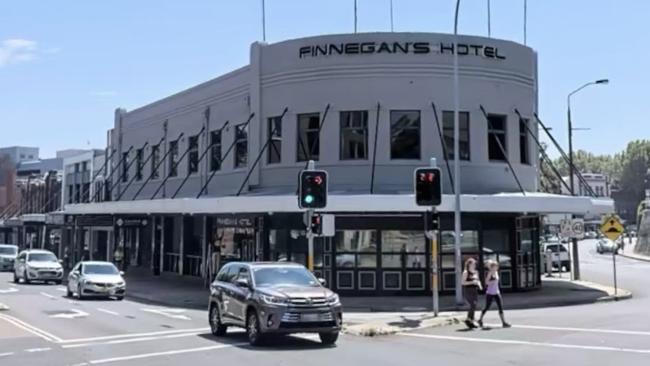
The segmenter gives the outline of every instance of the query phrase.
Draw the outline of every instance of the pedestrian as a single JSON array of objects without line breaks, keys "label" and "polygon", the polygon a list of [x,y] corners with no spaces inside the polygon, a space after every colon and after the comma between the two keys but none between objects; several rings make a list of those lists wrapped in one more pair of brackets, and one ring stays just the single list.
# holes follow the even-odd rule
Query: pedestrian
[{"label": "pedestrian", "polygon": [[465,323],[470,329],[477,328],[475,321],[475,313],[478,301],[478,291],[482,290],[482,287],[476,267],[476,261],[473,257],[466,260],[464,267],[464,270],[462,274],[462,280],[463,292],[465,299],[469,306],[467,317]]},{"label": "pedestrian", "polygon": [[496,302],[503,328],[509,328],[510,324],[506,322],[504,315],[502,298],[500,293],[499,278],[499,264],[495,261],[490,261],[488,265],[489,271],[486,277],[485,283],[486,285],[486,295],[485,306],[482,312],[478,323],[480,327],[483,327],[483,319],[486,313],[490,308],[493,302]]}]

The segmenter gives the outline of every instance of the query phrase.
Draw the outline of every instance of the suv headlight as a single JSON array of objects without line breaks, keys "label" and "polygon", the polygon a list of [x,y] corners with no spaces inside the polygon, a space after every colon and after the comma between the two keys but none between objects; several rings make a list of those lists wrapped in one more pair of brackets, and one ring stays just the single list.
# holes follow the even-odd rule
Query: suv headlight
[{"label": "suv headlight", "polygon": [[336,294],[334,294],[327,298],[327,301],[328,305],[339,305],[340,303],[340,299],[338,295]]},{"label": "suv headlight", "polygon": [[286,298],[266,295],[260,294],[260,299],[265,303],[271,305],[280,305],[280,306],[289,304],[288,303],[288,299]]}]

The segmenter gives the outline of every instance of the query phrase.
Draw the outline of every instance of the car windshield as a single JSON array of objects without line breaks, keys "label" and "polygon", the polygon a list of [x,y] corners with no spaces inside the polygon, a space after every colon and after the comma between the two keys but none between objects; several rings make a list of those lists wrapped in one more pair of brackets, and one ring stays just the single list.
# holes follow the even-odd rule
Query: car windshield
[{"label": "car windshield", "polygon": [[317,280],[307,269],[299,267],[262,267],[253,269],[255,284],[260,287],[289,286],[303,286],[314,287],[321,286]]},{"label": "car windshield", "polygon": [[15,247],[1,246],[0,247],[0,255],[15,255],[17,254],[17,250]]},{"label": "car windshield", "polygon": [[556,252],[558,251],[563,252],[567,252],[567,249],[562,245],[547,245],[546,247],[546,251],[551,251]]},{"label": "car windshield", "polygon": [[56,262],[57,260],[56,256],[55,256],[51,253],[32,253],[28,255],[30,256],[29,257],[28,261],[47,262]]},{"label": "car windshield", "polygon": [[84,264],[83,269],[84,274],[88,274],[109,275],[115,275],[119,273],[118,269],[112,264]]}]

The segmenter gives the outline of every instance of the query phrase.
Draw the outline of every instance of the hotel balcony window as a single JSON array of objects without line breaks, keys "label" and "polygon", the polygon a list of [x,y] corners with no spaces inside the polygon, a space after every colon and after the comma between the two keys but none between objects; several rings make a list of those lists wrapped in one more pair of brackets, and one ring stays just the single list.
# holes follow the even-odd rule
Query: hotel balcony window
[{"label": "hotel balcony window", "polygon": [[189,137],[188,167],[188,171],[190,174],[198,172],[199,167],[198,163],[199,157],[199,135]]},{"label": "hotel balcony window", "polygon": [[[459,112],[459,159],[468,161],[470,158],[470,137],[469,116],[469,112]],[[448,160],[454,160],[454,111],[443,111],[443,136]]]},{"label": "hotel balcony window", "polygon": [[143,160],[144,150],[139,148],[136,152],[136,178],[134,178],[138,181],[142,180]]},{"label": "hotel balcony window", "polygon": [[210,162],[210,171],[216,171],[220,170],[222,157],[221,154],[222,143],[221,142],[221,130],[211,131],[210,138],[211,149]]},{"label": "hotel balcony window", "polygon": [[345,111],[340,113],[340,160],[366,160],[368,157],[368,111]]},{"label": "hotel balcony window", "polygon": [[151,154],[151,179],[155,179],[159,178],[159,171],[158,167],[160,163],[160,145],[154,145],[150,148],[152,149]]},{"label": "hotel balcony window", "polygon": [[507,152],[506,116],[502,115],[488,115],[488,150],[489,160],[505,161]]},{"label": "hotel balcony window", "polygon": [[281,163],[282,139],[282,121],[281,117],[272,117],[268,119],[268,125],[267,123],[269,138],[270,140],[268,150],[268,164]]},{"label": "hotel balcony window", "polygon": [[[122,154],[122,163],[121,161],[122,169],[122,182],[126,182],[128,181],[129,167],[128,156],[129,154],[130,153],[126,152]],[[75,171],[79,173],[78,165],[77,163],[75,166]]]},{"label": "hotel balcony window", "polygon": [[530,164],[529,151],[528,134],[528,130],[527,126],[529,126],[528,119],[519,119],[519,138],[520,156],[520,160],[521,164]]},{"label": "hotel balcony window", "polygon": [[244,123],[236,126],[235,131],[235,158],[234,167],[239,168],[246,167],[248,158],[248,124]]},{"label": "hotel balcony window", "polygon": [[178,146],[178,140],[174,140],[176,141],[171,141],[169,144],[169,174],[168,172],[169,177],[176,177],[178,174],[178,166],[177,162],[179,153]]},{"label": "hotel balcony window", "polygon": [[390,111],[391,143],[391,159],[405,159],[420,160],[420,111]]},{"label": "hotel balcony window", "polygon": [[88,170],[88,164],[85,160],[83,163],[82,161],[82,166],[81,171],[84,172]]},{"label": "hotel balcony window", "polygon": [[297,155],[297,161],[319,160],[320,146],[319,139],[320,113],[310,113],[308,114],[302,114],[298,115],[298,132]]}]

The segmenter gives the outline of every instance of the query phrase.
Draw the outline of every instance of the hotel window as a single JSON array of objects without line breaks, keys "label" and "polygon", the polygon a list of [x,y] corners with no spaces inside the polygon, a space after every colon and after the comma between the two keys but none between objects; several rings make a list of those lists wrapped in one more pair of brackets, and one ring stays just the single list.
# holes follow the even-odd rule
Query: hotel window
[{"label": "hotel window", "polygon": [[519,119],[519,136],[520,158],[520,162],[523,164],[530,164],[529,152],[528,135],[528,128],[527,130],[528,123],[528,119]]},{"label": "hotel window", "polygon": [[[122,167],[122,182],[127,182],[128,180],[129,167],[128,162],[128,152],[126,152],[122,154],[122,163],[121,161]],[[75,171],[79,173],[79,164],[75,164]]]},{"label": "hotel window", "polygon": [[281,163],[282,139],[282,117],[272,117],[268,119],[268,132],[270,140],[268,150],[268,164]]},{"label": "hotel window", "polygon": [[[469,116],[469,112],[459,112],[459,152],[460,150],[459,159],[462,160],[470,160],[470,137]],[[448,159],[450,160],[454,159],[454,111],[443,111],[443,136]]]},{"label": "hotel window", "polygon": [[68,203],[71,204],[73,203],[74,189],[74,185],[68,185]]},{"label": "hotel window", "polygon": [[199,167],[198,163],[199,157],[199,135],[189,137],[188,167],[188,171],[190,174],[198,172]]},{"label": "hotel window", "polygon": [[505,161],[507,152],[506,124],[506,116],[502,115],[488,115],[488,150],[489,160]]},{"label": "hotel window", "polygon": [[178,175],[178,166],[177,161],[179,152],[178,147],[178,140],[174,140],[176,141],[170,141],[169,146],[169,171],[168,176],[170,177],[174,177]]},{"label": "hotel window", "polygon": [[308,114],[302,114],[298,115],[298,132],[297,161],[319,160],[319,152],[320,148],[319,139],[320,113],[310,113]]},{"label": "hotel window", "polygon": [[248,124],[244,123],[236,126],[235,131],[235,168],[239,168],[247,166],[248,148]]},{"label": "hotel window", "polygon": [[139,182],[142,178],[143,160],[143,149],[138,149],[136,152],[136,175],[135,179]]},{"label": "hotel window", "polygon": [[427,241],[424,235],[421,231],[407,231],[385,230],[381,232],[382,242],[382,266],[385,268],[414,268],[421,269],[426,268],[426,245]]},{"label": "hotel window", "polygon": [[211,131],[210,138],[211,151],[210,164],[210,171],[216,171],[220,170],[222,157],[221,154],[221,130]]},{"label": "hotel window", "polygon": [[88,164],[85,160],[83,163],[82,161],[82,166],[81,171],[83,172],[88,170],[87,164]]},{"label": "hotel window", "polygon": [[368,111],[345,111],[340,113],[340,133],[341,137],[340,144],[340,160],[364,160],[368,158]]},{"label": "hotel window", "polygon": [[150,174],[152,179],[156,179],[159,178],[159,172],[158,167],[160,160],[160,145],[154,145],[150,148],[152,149],[151,154],[151,172]]},{"label": "hotel window", "polygon": [[420,111],[391,111],[390,116],[391,138],[391,159],[409,159],[420,160]]}]

